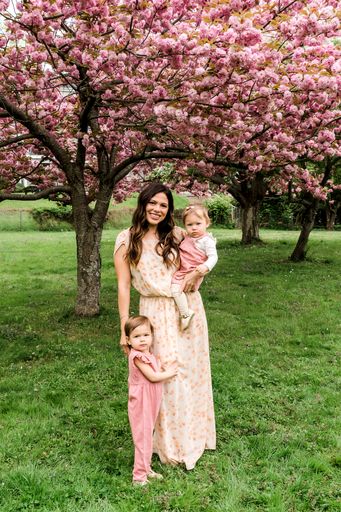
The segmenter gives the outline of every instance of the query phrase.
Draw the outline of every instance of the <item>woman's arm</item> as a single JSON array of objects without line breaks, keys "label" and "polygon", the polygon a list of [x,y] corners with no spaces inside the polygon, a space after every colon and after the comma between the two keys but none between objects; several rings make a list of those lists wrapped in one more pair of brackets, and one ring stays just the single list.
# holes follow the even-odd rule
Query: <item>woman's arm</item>
[{"label": "woman's arm", "polygon": [[136,357],[134,360],[135,364],[146,378],[151,382],[155,383],[164,381],[169,379],[177,375],[178,371],[178,365],[177,361],[174,361],[168,365],[166,371],[161,371],[155,372],[149,364],[143,362]]},{"label": "woman's arm", "polygon": [[114,263],[117,276],[118,284],[118,306],[120,318],[121,334],[120,343],[123,347],[127,345],[126,338],[124,330],[124,326],[129,317],[130,297],[131,279],[130,268],[128,263],[125,257],[126,252],[126,248],[123,243],[116,252],[114,256]]}]

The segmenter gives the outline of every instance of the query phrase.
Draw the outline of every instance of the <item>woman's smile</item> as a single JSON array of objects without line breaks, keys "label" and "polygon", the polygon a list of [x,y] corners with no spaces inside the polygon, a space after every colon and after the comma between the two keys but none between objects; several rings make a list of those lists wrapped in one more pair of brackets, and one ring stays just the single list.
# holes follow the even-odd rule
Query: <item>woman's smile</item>
[{"label": "woman's smile", "polygon": [[168,212],[169,205],[167,196],[162,191],[152,197],[150,201],[146,204],[146,219],[149,225],[158,224],[163,221],[166,217]]}]

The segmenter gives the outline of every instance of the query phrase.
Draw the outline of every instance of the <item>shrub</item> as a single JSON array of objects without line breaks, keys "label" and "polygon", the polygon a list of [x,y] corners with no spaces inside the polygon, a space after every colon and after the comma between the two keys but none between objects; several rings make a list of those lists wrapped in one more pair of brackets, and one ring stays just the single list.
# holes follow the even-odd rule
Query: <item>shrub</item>
[{"label": "shrub", "polygon": [[297,217],[299,208],[299,204],[291,202],[289,202],[287,196],[277,196],[273,197],[268,197],[264,199],[260,208],[259,216],[260,226],[275,229],[291,229],[295,227]]},{"label": "shrub", "polygon": [[31,215],[38,225],[40,231],[65,231],[73,229],[72,224],[73,220],[72,215],[72,210],[71,206],[61,206],[55,205],[55,206],[35,208],[31,210]]},{"label": "shrub", "polygon": [[224,227],[233,228],[234,226],[233,212],[235,207],[234,206],[232,197],[228,195],[218,194],[213,196],[209,199],[204,202],[205,206],[207,207],[212,224],[217,225],[223,225]]}]

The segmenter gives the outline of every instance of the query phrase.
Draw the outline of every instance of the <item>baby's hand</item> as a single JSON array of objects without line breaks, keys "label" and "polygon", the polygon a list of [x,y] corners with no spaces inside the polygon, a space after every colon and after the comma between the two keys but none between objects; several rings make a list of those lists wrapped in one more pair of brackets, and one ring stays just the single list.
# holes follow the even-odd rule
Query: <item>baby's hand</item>
[{"label": "baby's hand", "polygon": [[202,265],[199,265],[196,269],[197,272],[201,274],[202,274],[202,275],[207,273],[209,269],[208,268],[205,264],[200,264]]}]

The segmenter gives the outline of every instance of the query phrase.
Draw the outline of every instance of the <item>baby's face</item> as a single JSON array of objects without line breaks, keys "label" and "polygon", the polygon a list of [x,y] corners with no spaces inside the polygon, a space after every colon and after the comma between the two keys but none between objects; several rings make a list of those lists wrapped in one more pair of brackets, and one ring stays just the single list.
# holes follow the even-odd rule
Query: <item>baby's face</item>
[{"label": "baby's face", "polygon": [[187,234],[191,237],[196,238],[200,237],[206,233],[207,225],[207,223],[205,219],[194,213],[191,213],[186,216],[185,223],[185,228],[187,232]]}]

